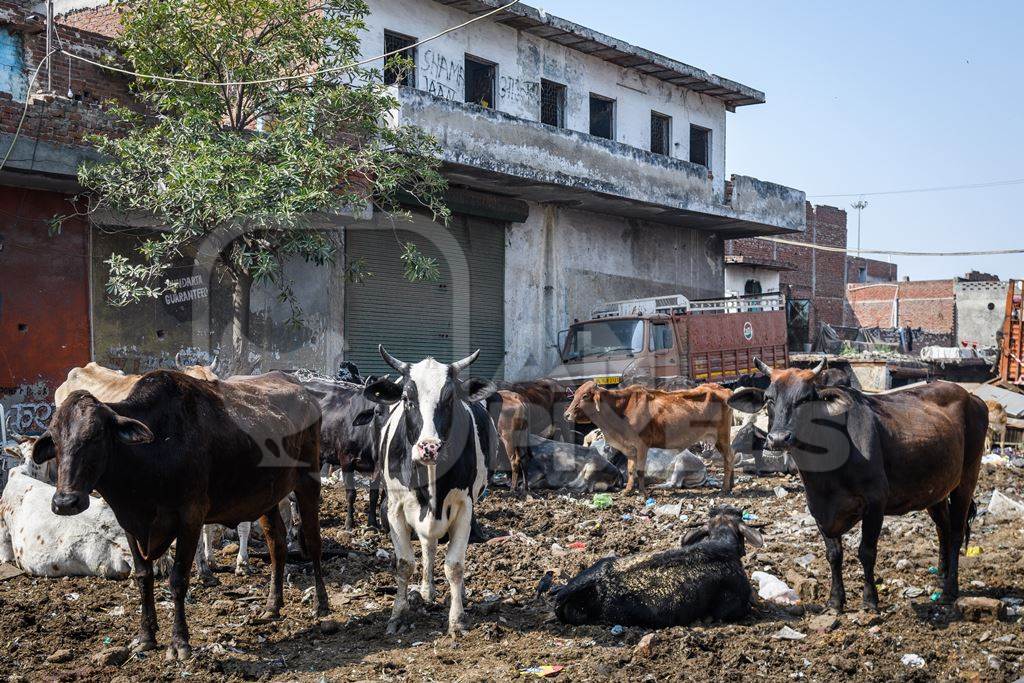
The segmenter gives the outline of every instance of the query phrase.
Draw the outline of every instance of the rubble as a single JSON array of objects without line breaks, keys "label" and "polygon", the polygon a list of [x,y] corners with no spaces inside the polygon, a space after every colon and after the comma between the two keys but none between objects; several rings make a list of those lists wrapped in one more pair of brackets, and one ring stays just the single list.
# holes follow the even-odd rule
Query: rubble
[{"label": "rubble", "polygon": [[956,602],[956,608],[965,620],[977,622],[992,622],[1006,617],[1006,604],[997,599],[982,597],[961,597]]}]

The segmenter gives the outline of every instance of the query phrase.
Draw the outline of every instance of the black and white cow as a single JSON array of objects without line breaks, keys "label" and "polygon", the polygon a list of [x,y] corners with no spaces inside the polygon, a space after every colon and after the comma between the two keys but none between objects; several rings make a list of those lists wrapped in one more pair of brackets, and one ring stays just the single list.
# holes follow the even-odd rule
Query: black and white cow
[{"label": "black and white cow", "polygon": [[433,577],[434,557],[438,540],[448,533],[449,539],[444,571],[450,586],[449,635],[456,637],[466,632],[463,602],[465,555],[470,535],[474,505],[487,481],[486,462],[494,458],[497,441],[495,426],[482,402],[497,389],[492,382],[476,379],[461,380],[458,375],[478,358],[479,350],[464,359],[448,365],[429,358],[413,364],[400,361],[379,346],[381,357],[401,375],[398,382],[385,378],[367,385],[363,392],[372,401],[394,406],[382,432],[380,452],[384,458],[383,473],[387,494],[387,515],[396,556],[397,593],[387,631],[395,635],[404,624],[409,613],[408,584],[416,564],[410,532],[415,532],[421,543],[423,567],[420,595],[427,603],[435,600]]}]

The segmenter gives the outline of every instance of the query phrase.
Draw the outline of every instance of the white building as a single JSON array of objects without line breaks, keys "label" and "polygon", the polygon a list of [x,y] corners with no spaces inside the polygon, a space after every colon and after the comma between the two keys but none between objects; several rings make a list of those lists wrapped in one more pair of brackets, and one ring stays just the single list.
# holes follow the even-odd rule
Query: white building
[{"label": "white building", "polygon": [[[331,372],[342,358],[355,361],[365,372],[387,372],[375,350],[382,342],[398,357],[415,360],[429,354],[445,360],[482,348],[475,372],[512,379],[542,376],[557,362],[557,333],[604,301],[680,293],[695,299],[723,294],[723,239],[805,230],[804,192],[744,176],[726,177],[726,115],[742,106],[764,103],[764,94],[754,89],[521,4],[408,51],[417,68],[395,89],[400,105],[396,119],[428,130],[440,141],[453,219],[444,227],[419,214],[409,223],[378,217],[342,225],[347,260],[359,258],[373,275],[361,283],[346,282],[346,265],[325,269],[299,264],[293,273],[309,316],[300,334],[285,328],[290,312],[271,295],[253,297],[262,339],[289,339],[264,354],[273,366],[304,366]],[[361,46],[365,58],[402,48],[506,4],[507,0],[367,0],[370,10]],[[440,263],[440,283],[408,283],[402,275],[401,242],[411,240]],[[118,314],[96,313],[116,335],[93,335],[97,362],[106,360],[100,350],[117,344],[139,350],[156,343],[142,336],[125,340]],[[100,0],[59,0],[70,21]],[[102,254],[119,247],[101,234],[93,244]],[[163,328],[163,318],[131,329]],[[97,275],[92,285],[102,301],[103,280]]]}]

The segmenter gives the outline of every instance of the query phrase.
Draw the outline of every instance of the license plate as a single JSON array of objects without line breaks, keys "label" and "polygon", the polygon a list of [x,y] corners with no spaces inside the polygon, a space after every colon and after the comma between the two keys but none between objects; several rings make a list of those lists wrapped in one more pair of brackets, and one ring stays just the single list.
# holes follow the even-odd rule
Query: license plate
[{"label": "license plate", "polygon": [[600,385],[605,385],[618,384],[620,381],[620,377],[614,376],[599,376],[595,378],[595,382]]}]

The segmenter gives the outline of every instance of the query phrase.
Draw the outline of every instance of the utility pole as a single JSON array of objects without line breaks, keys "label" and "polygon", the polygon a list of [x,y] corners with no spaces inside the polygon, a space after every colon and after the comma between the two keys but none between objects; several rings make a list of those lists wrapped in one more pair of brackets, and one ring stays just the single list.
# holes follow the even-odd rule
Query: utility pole
[{"label": "utility pole", "polygon": [[46,57],[47,85],[46,89],[48,93],[53,93],[52,74],[52,48],[54,28],[54,21],[53,0],[47,0],[46,7]]},{"label": "utility pole", "polygon": [[856,209],[858,218],[857,225],[857,259],[861,257],[861,211],[868,206],[868,202],[862,199],[850,205],[852,209]]}]

